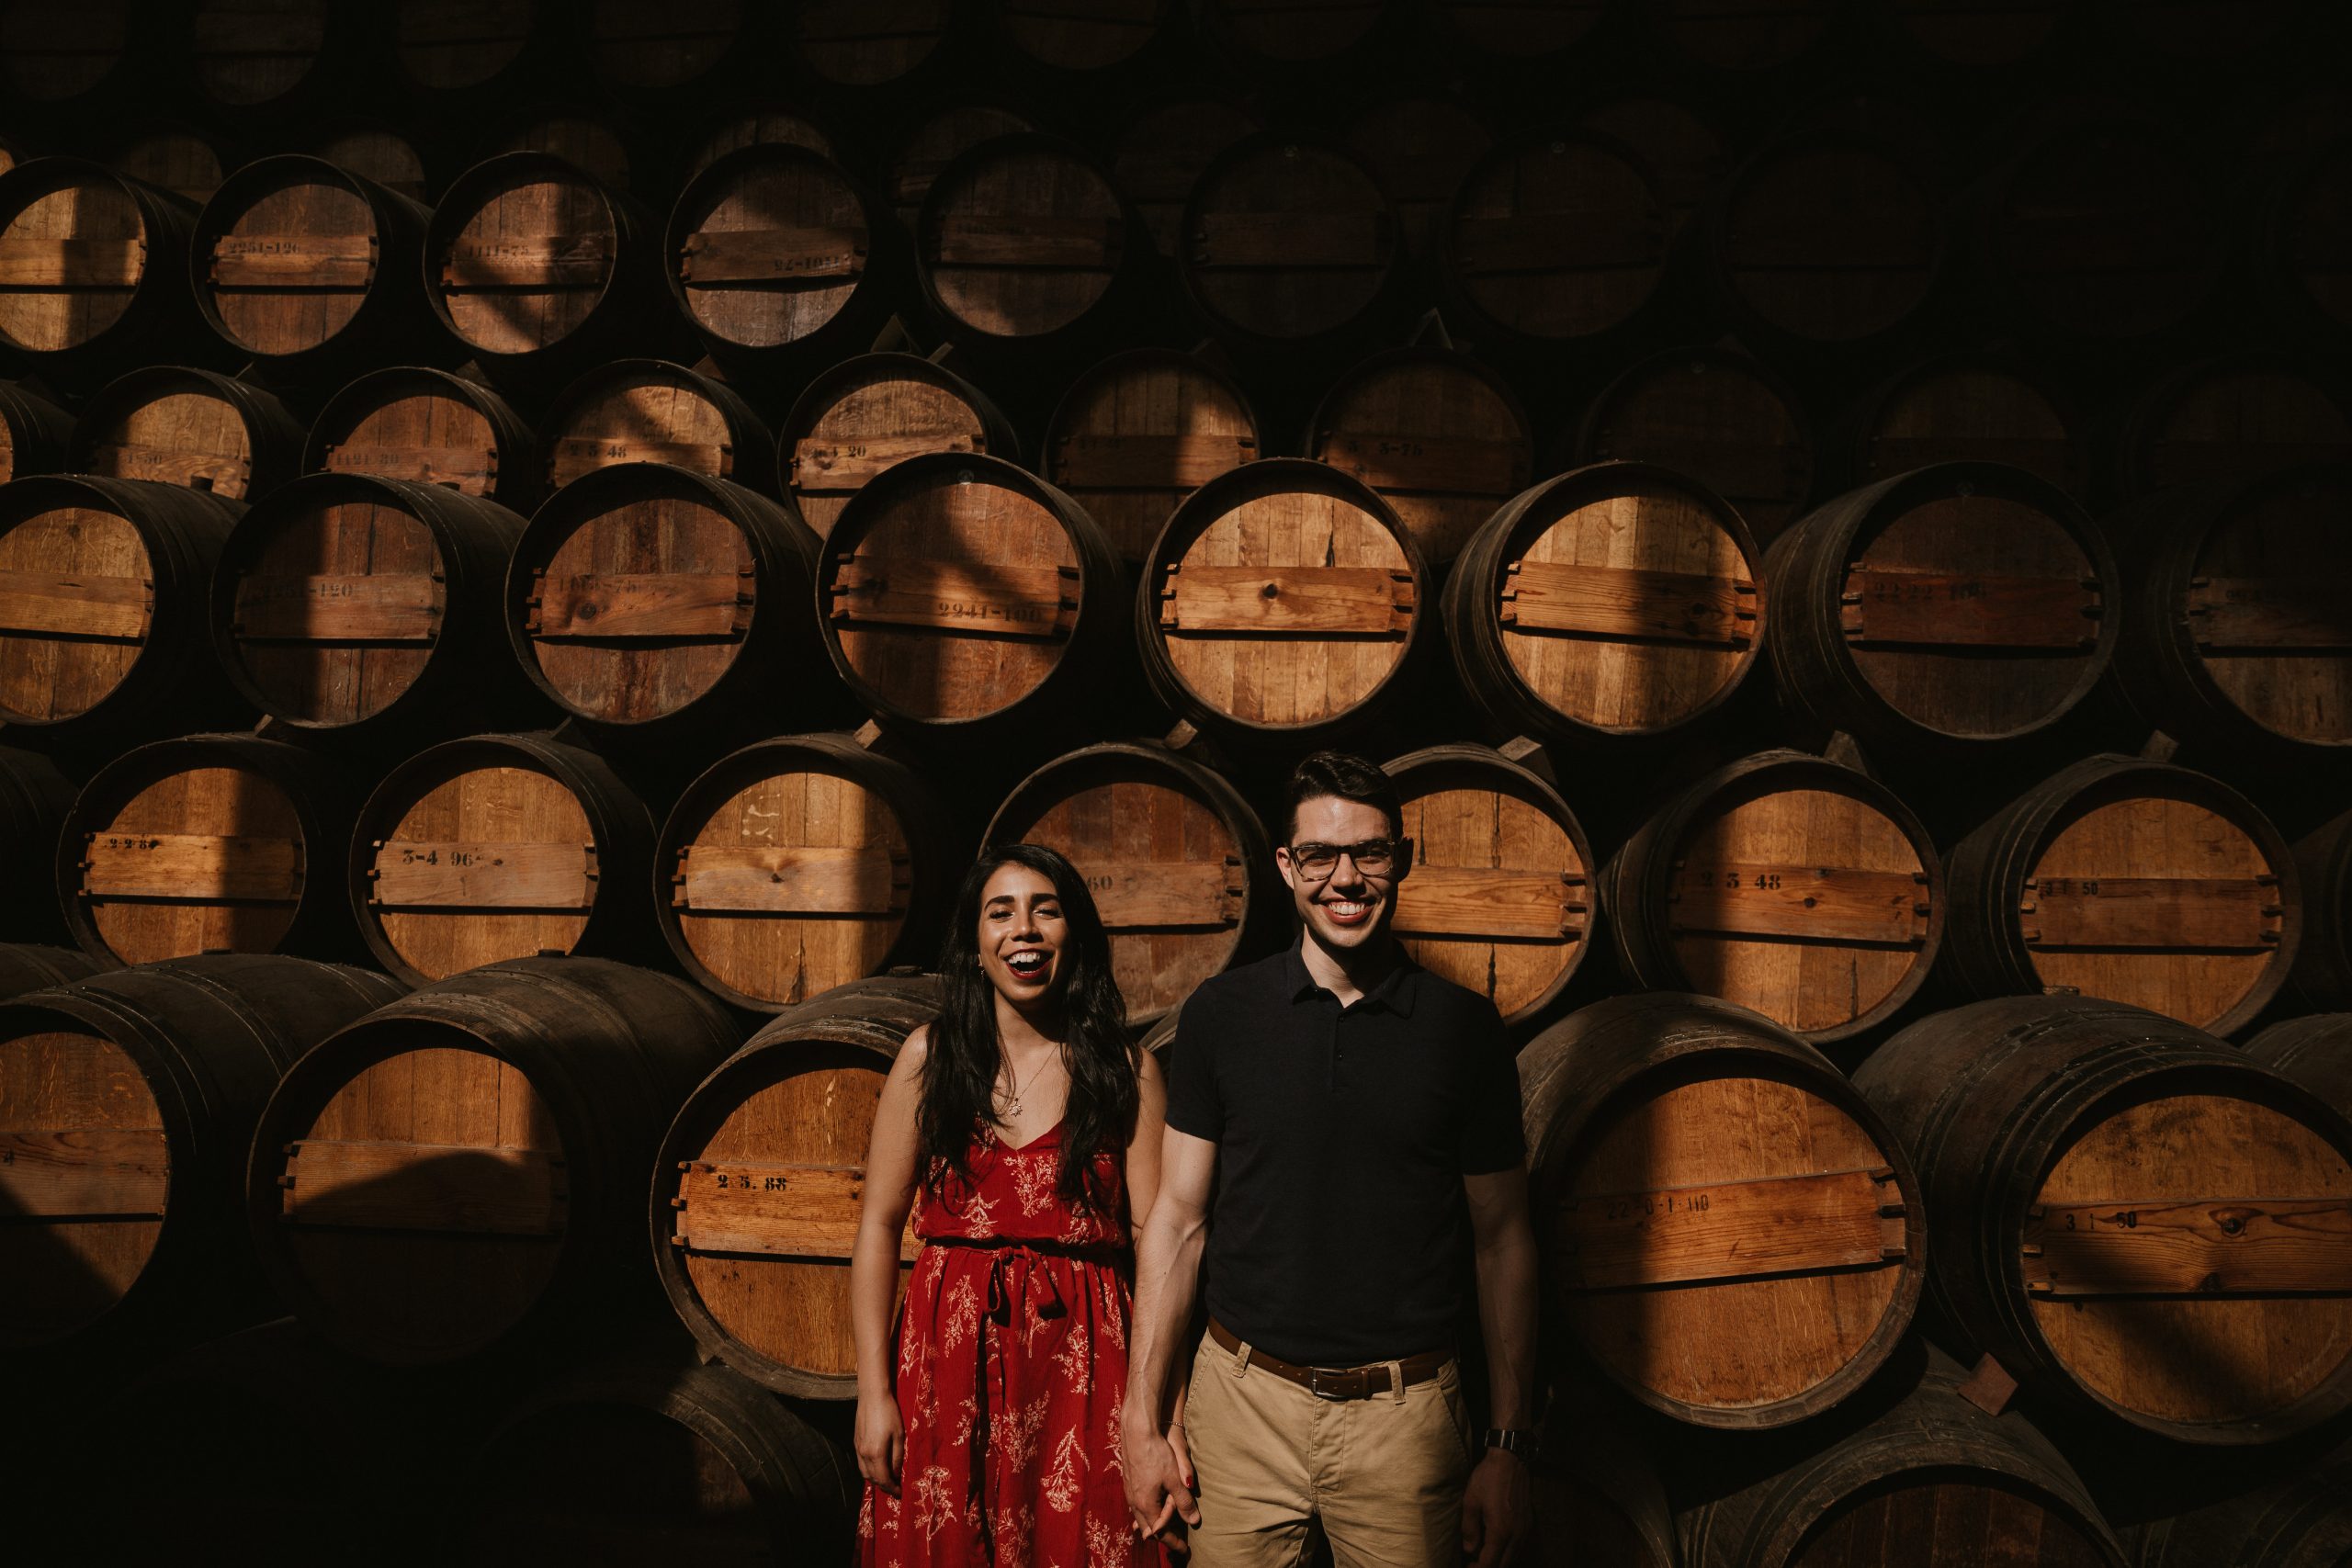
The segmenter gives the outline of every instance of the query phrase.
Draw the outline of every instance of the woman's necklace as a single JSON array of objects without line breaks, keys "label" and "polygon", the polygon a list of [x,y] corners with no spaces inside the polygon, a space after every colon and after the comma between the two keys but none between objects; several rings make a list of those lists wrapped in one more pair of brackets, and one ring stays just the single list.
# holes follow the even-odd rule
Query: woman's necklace
[{"label": "woman's necklace", "polygon": [[[1022,1108],[1022,1093],[1017,1073],[1011,1059],[1008,1055],[1005,1060],[1005,1074],[1012,1083],[1011,1091],[1002,1097],[1001,1119],[1008,1122],[1018,1118]],[[1058,1060],[1058,1052],[1050,1054],[1049,1060]],[[1035,1086],[1036,1074],[1032,1072],[1031,1088]]]}]

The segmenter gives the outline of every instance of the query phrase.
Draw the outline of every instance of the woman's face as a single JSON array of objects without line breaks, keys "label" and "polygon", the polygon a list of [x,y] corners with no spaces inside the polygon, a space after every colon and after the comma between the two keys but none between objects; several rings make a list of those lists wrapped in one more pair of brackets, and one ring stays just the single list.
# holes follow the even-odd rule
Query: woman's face
[{"label": "woman's face", "polygon": [[1023,1010],[1055,993],[1059,985],[1068,931],[1061,903],[1049,878],[1025,866],[1010,863],[997,866],[983,887],[978,920],[978,945],[982,969],[1001,996]]}]

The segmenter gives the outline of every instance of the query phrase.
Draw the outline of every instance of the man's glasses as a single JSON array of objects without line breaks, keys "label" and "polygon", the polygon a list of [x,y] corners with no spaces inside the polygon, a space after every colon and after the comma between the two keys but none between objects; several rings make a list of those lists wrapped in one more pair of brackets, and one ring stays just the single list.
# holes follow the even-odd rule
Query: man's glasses
[{"label": "man's glasses", "polygon": [[1364,840],[1351,845],[1335,845],[1312,841],[1288,846],[1291,860],[1305,881],[1320,882],[1331,877],[1343,855],[1351,860],[1360,874],[1370,876],[1385,876],[1395,869],[1400,848],[1398,840],[1383,838]]}]

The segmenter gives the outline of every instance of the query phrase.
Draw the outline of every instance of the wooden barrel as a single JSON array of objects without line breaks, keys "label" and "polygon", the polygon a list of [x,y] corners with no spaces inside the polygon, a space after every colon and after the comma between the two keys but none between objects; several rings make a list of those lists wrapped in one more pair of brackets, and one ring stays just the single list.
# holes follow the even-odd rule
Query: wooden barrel
[{"label": "wooden barrel", "polygon": [[[0,886],[21,890],[38,889],[52,878],[56,850],[77,790],[75,785],[48,755],[0,746]],[[65,935],[61,911],[48,899],[27,896],[0,901],[0,939],[18,942],[52,941]]]},{"label": "wooden barrel", "polygon": [[198,314],[188,273],[190,236],[198,209],[177,196],[82,160],[52,157],[27,161],[0,176],[0,343],[42,370],[43,375],[87,386],[132,365],[218,353]]},{"label": "wooden barrel", "polygon": [[1853,484],[1871,484],[1929,466],[1953,462],[1998,463],[2023,469],[2078,499],[2090,493],[2091,442],[2077,412],[2034,370],[2001,356],[1962,353],[1934,357],[1904,368],[1866,393],[1844,422],[1851,446],[1840,454]]},{"label": "wooden barrel", "polygon": [[820,544],[786,505],[734,484],[666,464],[633,463],[594,471],[565,487],[534,515],[514,549],[505,589],[507,627],[515,656],[534,683],[569,714],[639,736],[720,719],[753,702],[767,711],[806,712],[821,703],[810,595]]},{"label": "wooden barrel", "polygon": [[336,116],[308,130],[289,150],[321,160],[377,185],[411,202],[428,206],[441,181],[427,167],[425,146],[402,130],[387,121],[368,117]]},{"label": "wooden barrel", "polygon": [[1737,0],[1667,0],[1652,11],[1647,19],[1659,42],[1689,65],[1724,74],[1756,75],[1776,71],[1797,62],[1824,41],[1841,11],[1837,0],[1791,0],[1760,8]]},{"label": "wooden barrel", "polygon": [[1283,457],[1247,464],[1199,488],[1177,509],[1145,562],[1139,591],[1137,632],[1146,674],[1160,698],[1196,724],[1246,741],[1304,747],[1367,722],[1402,681],[1436,617],[1430,601],[1432,578],[1420,548],[1391,506],[1362,482],[1324,463]]},{"label": "wooden barrel", "polygon": [[743,0],[677,0],[651,9],[633,0],[594,0],[579,23],[581,39],[596,78],[621,98],[670,97],[723,90],[722,73],[747,52],[758,8]]},{"label": "wooden barrel", "polygon": [[690,150],[683,161],[682,173],[690,181],[724,155],[745,146],[779,142],[803,147],[840,164],[842,160],[842,150],[821,126],[797,107],[776,100],[757,97],[747,100],[731,98],[722,106],[717,118],[705,122],[698,133],[690,139]]},{"label": "wooden barrel", "polygon": [[1132,1025],[1142,1027],[1178,1009],[1201,981],[1278,947],[1288,934],[1289,897],[1273,867],[1272,848],[1261,819],[1231,783],[1204,764],[1154,744],[1114,742],[1089,746],[1047,761],[1012,789],[982,835],[984,846],[1035,842],[1059,851],[1079,869],[1110,932],[1113,964]]},{"label": "wooden barrel", "polygon": [[130,750],[103,767],[81,792],[60,834],[53,880],[73,936],[85,951],[108,965],[135,964],[209,953],[289,953],[323,958],[356,956],[358,948],[341,874],[362,789],[358,776],[294,745],[248,735],[210,733],[158,741]]},{"label": "wooden barrel", "polygon": [[526,513],[543,492],[532,433],[498,392],[469,378],[425,367],[396,365],[363,375],[330,397],[313,422],[303,454],[303,470],[355,474],[437,486]]},{"label": "wooden barrel", "polygon": [[1992,1417],[1962,1393],[1962,1369],[1921,1346],[1907,1355],[1897,1384],[1836,1418],[1804,1444],[1777,1444],[1715,1461],[1691,1457],[1692,1471],[1706,1464],[1705,1480],[1685,1477],[1677,1521],[1683,1568],[1834,1568],[1845,1564],[1949,1564],[1958,1568],[2125,1568],[2126,1560],[2088,1489],[2060,1450],[2019,1414]]},{"label": "wooden barrel", "polygon": [[0,1001],[30,992],[72,984],[103,972],[103,965],[80,950],[21,942],[0,943]]},{"label": "wooden barrel", "polygon": [[1493,147],[1494,136],[1485,118],[1467,101],[1453,95],[1382,95],[1347,122],[1340,136],[1340,144],[1371,170],[1397,215],[1405,247],[1412,257],[1432,256],[1457,189]]},{"label": "wooden barrel", "polygon": [[1211,333],[1248,351],[1291,353],[1343,348],[1377,336],[1401,303],[1403,251],[1394,211],[1370,172],[1340,149],[1268,133],[1234,144],[1208,164],[1186,201],[1176,264],[1187,297]]},{"label": "wooden barrel", "polygon": [[1829,728],[1905,747],[2018,739],[2052,731],[2095,689],[2115,654],[2122,616],[2113,603],[2117,567],[2099,527],[2065,493],[2027,471],[1995,463],[1952,462],[1911,471],[1830,500],[1782,535],[1767,557],[1767,592],[1774,610],[1766,646],[1784,700]]},{"label": "wooden barrel", "polygon": [[1204,172],[1225,151],[1259,131],[1262,123],[1248,107],[1221,96],[1173,96],[1142,106],[1112,140],[1112,170],[1119,189],[1148,226],[1162,255],[1176,256],[1185,245],[1184,210],[1193,190]]},{"label": "wooden barrel", "polygon": [[234,163],[226,142],[201,130],[180,123],[161,120],[131,129],[112,143],[99,160],[117,172],[170,192],[201,208],[217,192]]},{"label": "wooden barrel", "polygon": [[645,1293],[642,1194],[662,1130],[695,1084],[737,1044],[741,1031],[716,1000],[672,976],[598,959],[539,957],[496,963],[401,998],[334,1032],[288,1070],[260,1117],[244,1191],[253,1243],[277,1298],[307,1325],[345,1350],[370,1360],[419,1365],[448,1362],[592,1321],[607,1336]]},{"label": "wooden barrel", "polygon": [[2020,67],[2070,37],[2072,23],[2088,8],[2078,0],[2001,0],[1991,6],[1961,0],[1901,0],[1886,7],[1881,27],[1910,51],[1914,59],[1930,66],[1982,73]]},{"label": "wooden barrel", "polygon": [[480,966],[552,952],[594,955],[635,953],[649,937],[653,824],[646,807],[599,756],[531,735],[483,735],[433,746],[393,771],[365,803],[353,840],[348,883],[364,940],[387,969],[413,984],[423,985]]},{"label": "wooden barrel", "polygon": [[2352,459],[2352,387],[2322,362],[2256,351],[2225,355],[2187,367],[2153,385],[2132,409],[2117,441],[2117,488],[2125,497],[2139,497],[2162,489],[2249,479],[2290,468]]},{"label": "wooden barrel", "polygon": [[242,118],[288,114],[328,91],[343,68],[351,64],[359,14],[343,11],[326,0],[197,0],[168,52],[207,110],[225,116]]},{"label": "wooden barrel", "polygon": [[1295,82],[1299,72],[1329,71],[1356,59],[1396,22],[1400,8],[1386,0],[1336,0],[1304,10],[1283,0],[1194,0],[1194,22],[1206,44],[1235,67]]},{"label": "wooden barrel", "polygon": [[205,321],[232,349],[288,377],[345,377],[397,355],[447,352],[426,299],[421,259],[429,210],[422,204],[318,158],[285,153],[246,164],[224,181],[198,219],[191,245],[194,288]]},{"label": "wooden barrel", "polygon": [[1194,355],[1147,346],[1123,351],[1083,373],[1064,395],[1048,421],[1039,453],[1039,471],[1089,512],[1125,560],[1140,562],[1182,499],[1194,489],[1260,456],[1259,421],[1246,390]]},{"label": "wooden barrel", "polygon": [[845,506],[876,476],[907,457],[927,452],[985,454],[1018,462],[1020,445],[1011,423],[978,388],[934,359],[900,352],[879,352],[848,358],[815,378],[797,399],[779,430],[775,463],[804,519],[820,538],[828,538]]},{"label": "wooden barrel", "polygon": [[1661,735],[1697,721],[1727,703],[1754,665],[1766,609],[1759,586],[1761,557],[1746,525],[1728,504],[1695,481],[1653,465],[1610,461],[1576,469],[1533,486],[1498,510],[1466,544],[1445,586],[1444,614],[1457,671],[1473,703],[1503,731],[1572,741]]},{"label": "wooden barrel", "polygon": [[671,290],[678,309],[715,356],[750,366],[822,366],[870,342],[898,305],[906,262],[903,241],[876,197],[824,155],[787,142],[768,142],[744,147],[718,159],[688,183],[671,212],[664,241]]},{"label": "wooden barrel", "polygon": [[1593,855],[1580,822],[1551,782],[1484,745],[1445,744],[1417,750],[1385,764],[1404,805],[1404,835],[1415,844],[1409,873],[1396,886],[1393,928],[1414,960],[1435,974],[1487,997],[1510,1025],[1525,1021],[1556,1000],[1585,960],[1594,922]]},{"label": "wooden barrel", "polygon": [[1638,361],[1615,377],[1587,409],[1574,440],[1577,461],[1631,460],[1653,464],[1697,480],[1735,506],[1760,544],[1769,544],[1803,513],[1815,490],[1817,463],[1814,423],[1796,392],[1759,362],[1734,349],[1697,345],[1664,351]]},{"label": "wooden barrel", "polygon": [[727,480],[769,497],[777,493],[774,438],[760,416],[738,392],[721,382],[675,363],[650,359],[625,359],[590,368],[563,389],[538,423],[538,468],[548,491],[559,490],[588,473],[624,463],[663,463]]},{"label": "wooden barrel", "polygon": [[[941,1003],[935,976],[895,975],[856,982],[828,992],[771,1021],[695,1089],[671,1124],[654,1165],[650,1220],[656,1269],[668,1299],[706,1354],[772,1390],[801,1398],[847,1401],[856,1394],[848,1262],[859,1222],[865,1163],[881,1085],[907,1035],[935,1020]],[[901,1254],[910,1263],[921,1247],[909,1228]]]},{"label": "wooden barrel", "polygon": [[538,0],[467,0],[463,5],[449,5],[444,0],[395,0],[390,6],[388,62],[401,85],[443,100],[462,96],[485,97],[515,85],[541,40]]},{"label": "wooden barrel", "polygon": [[2244,1045],[2247,1057],[2284,1075],[2341,1113],[2352,1117],[2352,1013],[2330,1012],[2286,1020],[2272,1024],[2252,1036]]},{"label": "wooden barrel", "polygon": [[977,354],[1026,360],[1096,346],[1139,321],[1159,270],[1143,228],[1102,169],[1080,146],[1041,134],[1000,137],[970,149],[943,170],[925,196],[914,229],[923,297],[955,341]]},{"label": "wooden barrel", "polygon": [[956,8],[953,0],[894,0],[887,10],[878,10],[870,0],[806,0],[794,7],[791,21],[795,55],[805,68],[822,82],[842,87],[868,88],[900,83],[942,56],[942,45],[952,29]]},{"label": "wooden barrel", "polygon": [[2303,931],[2290,976],[2295,995],[2307,1005],[2326,1010],[2352,1010],[2352,811],[2347,811],[2308,831],[2294,843],[2294,856],[2303,894]]},{"label": "wooden barrel", "polygon": [[1434,8],[1451,40],[1474,51],[1482,64],[1491,67],[1521,66],[1532,61],[1546,62],[1591,37],[1614,9],[1613,0],[1571,0],[1538,6],[1519,6],[1510,0],[1437,0]]},{"label": "wooden barrel", "polygon": [[148,20],[133,0],[93,0],[90,4],[61,8],[50,0],[10,0],[0,7],[0,74],[11,100],[36,114],[58,118],[99,106],[130,92],[139,65],[132,35]]},{"label": "wooden barrel", "polygon": [[1927,1263],[1919,1183],[1902,1147],[1829,1060],[1759,1015],[1713,998],[1663,993],[1614,998],[1577,1010],[1535,1037],[1519,1057],[1546,1319],[1634,1400],[1691,1426],[1747,1429],[1777,1427],[1827,1409],[1860,1388],[1894,1351],[1917,1309]]},{"label": "wooden barrel", "polygon": [[1627,977],[1644,987],[1697,990],[1754,1010],[1816,1045],[1848,1039],[1893,1017],[1920,989],[1945,932],[1946,902],[1936,849],[1912,811],[1882,786],[1858,772],[1802,752],[1765,751],[1727,764],[1671,798],[1632,834],[1605,867],[1601,886],[1615,952]]},{"label": "wooden barrel", "polygon": [[1855,1085],[1911,1149],[1932,1213],[1956,1218],[1931,1232],[1930,1300],[1959,1350],[1988,1353],[2030,1393],[2191,1444],[2272,1442],[2340,1414],[2352,1397],[2352,1126],[2309,1092],[2199,1030],[2112,1000],[2059,995],[1998,998],[1927,1017],[1877,1048],[1855,1073]]},{"label": "wooden barrel", "polygon": [[2172,736],[2210,741],[2219,748],[2319,749],[2338,756],[2352,749],[2352,624],[2343,615],[2342,599],[2352,592],[2352,543],[2339,524],[2352,497],[2352,463],[2285,471],[2203,490],[2169,492],[2109,525],[2121,539],[2128,595],[2114,672],[2135,710]]},{"label": "wooden barrel", "polygon": [[984,737],[1077,712],[1129,662],[1134,604],[1125,570],[1101,531],[1069,498],[1000,457],[936,451],[908,457],[869,481],[841,512],[824,546],[819,573],[819,620],[827,651],[855,698],[884,722],[940,737]]},{"label": "wooden barrel", "polygon": [[1524,133],[1501,144],[1464,178],[1442,226],[1438,250],[1450,309],[1457,308],[1476,325],[1525,347],[1552,350],[1590,344],[1633,329],[1657,296],[1665,276],[1668,235],[1659,195],[1632,152],[1589,130],[1551,129]]},{"label": "wooden barrel", "polygon": [[932,783],[906,764],[862,747],[847,735],[819,733],[766,739],[724,757],[689,785],[671,813],[657,846],[657,918],[673,953],[688,975],[734,1006],[760,1012],[782,1012],[818,994],[898,964],[930,961],[954,892],[958,865],[945,807]]},{"label": "wooden barrel", "polygon": [[2124,1531],[2133,1568],[2323,1568],[2352,1559],[2352,1450],[2340,1442],[2324,1453],[2279,1467],[2267,1467],[2211,1502],[2199,1497],[2188,1507],[2178,1490],[2166,1492],[2165,1514]]},{"label": "wooden barrel", "polygon": [[0,484],[22,476],[62,471],[67,468],[67,448],[74,425],[74,417],[47,398],[11,381],[0,381]]},{"label": "wooden barrel", "polygon": [[1478,526],[1532,481],[1534,441],[1526,412],[1505,380],[1468,355],[1431,346],[1412,346],[1380,354],[1347,371],[1325,392],[1310,419],[1304,453],[1358,478],[1390,503],[1433,567],[1448,566]]},{"label": "wooden barrel", "polygon": [[1595,103],[1578,117],[1578,123],[1630,151],[1649,174],[1669,232],[1679,235],[1728,171],[1725,136],[1688,100],[1637,92]]},{"label": "wooden barrel", "polygon": [[1655,1457],[1631,1429],[1583,1410],[1570,1416],[1556,1393],[1531,1471],[1534,1529],[1522,1561],[1531,1568],[1679,1568],[1671,1509]]},{"label": "wooden barrel", "polygon": [[126,732],[202,717],[219,705],[222,679],[207,646],[204,598],[212,567],[242,507],[212,494],[151,482],[81,476],[39,476],[15,480],[0,491],[0,721],[59,732]]},{"label": "wooden barrel", "polygon": [[1092,77],[1130,65],[1141,58],[1183,8],[1176,0],[1110,0],[1078,10],[1057,5],[1052,0],[1000,0],[995,17],[1001,37],[1024,62],[1060,75]]},{"label": "wooden barrel", "polygon": [[674,312],[663,298],[658,227],[632,201],[580,167],[548,153],[512,152],[478,164],[456,179],[436,208],[426,233],[424,265],[433,304],[443,323],[487,369],[543,371],[560,366],[576,367],[648,347],[650,338],[666,341]]},{"label": "wooden barrel", "polygon": [[2099,998],[2141,1007],[2218,1034],[2229,1034],[2262,1010],[2286,978],[2299,947],[2301,901],[2293,857],[2269,820],[2252,803],[2220,781],[2177,766],[2109,755],[2084,758],[2026,792],[1962,840],[1950,853],[1949,980],[1962,995],[1983,998],[2046,992]]},{"label": "wooden barrel", "polygon": [[19,1362],[68,1348],[85,1358],[147,1340],[191,1336],[207,1326],[256,1314],[263,1295],[239,1230],[237,1194],[254,1125],[281,1073],[318,1041],[402,992],[381,975],[282,956],[218,955],[171,961],[95,976],[0,1002],[0,1203],[12,1222],[0,1226],[0,1252],[11,1287],[0,1298],[0,1348]]},{"label": "wooden barrel", "polygon": [[2041,135],[1972,193],[1969,206],[1975,269],[1993,291],[1995,307],[2012,329],[2039,338],[2117,343],[2144,340],[2187,327],[2220,290],[2235,222],[2225,217],[2203,159],[2165,124],[2095,114],[2071,118]]},{"label": "wooden barrel", "polygon": [[293,479],[301,470],[303,428],[275,394],[247,382],[191,367],[157,365],[130,371],[110,382],[89,400],[74,427],[69,455],[72,472],[187,487],[243,502],[257,499]]},{"label": "wooden barrel", "polygon": [[911,124],[896,140],[884,162],[882,185],[906,231],[915,233],[926,197],[941,174],[966,152],[981,144],[999,138],[1036,132],[1038,126],[1027,112],[989,98],[952,98]]},{"label": "wooden barrel", "polygon": [[285,724],[314,734],[410,740],[447,736],[468,721],[513,713],[524,693],[503,639],[501,603],[507,558],[523,532],[524,519],[502,506],[445,487],[349,472],[310,475],[275,491],[239,520],[211,581],[213,645],[232,682],[247,701]]},{"label": "wooden barrel", "polygon": [[2256,264],[2281,316],[2295,326],[2324,334],[2341,345],[2352,333],[2352,231],[2347,231],[2347,212],[2352,212],[2352,135],[2344,135],[2302,155],[2276,179],[2266,201],[2264,219],[2256,242]]},{"label": "wooden barrel", "polygon": [[435,1556],[489,1568],[541,1551],[587,1561],[601,1553],[639,1560],[681,1556],[713,1563],[841,1561],[851,1554],[860,1484],[855,1461],[773,1395],[722,1366],[641,1368],[617,1366],[578,1373],[534,1397],[490,1436],[471,1461]]},{"label": "wooden barrel", "polygon": [[535,152],[557,158],[584,172],[611,190],[634,194],[648,177],[651,152],[641,131],[609,100],[600,103],[577,99],[561,99],[535,105],[505,118],[474,152],[474,162],[517,152]]}]

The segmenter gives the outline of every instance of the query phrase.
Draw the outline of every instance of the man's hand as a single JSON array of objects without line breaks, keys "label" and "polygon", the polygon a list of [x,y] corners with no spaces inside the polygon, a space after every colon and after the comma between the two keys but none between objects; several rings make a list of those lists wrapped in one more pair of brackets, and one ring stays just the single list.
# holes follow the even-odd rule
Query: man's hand
[{"label": "man's hand", "polygon": [[1171,1425],[1164,1434],[1148,1426],[1138,1429],[1131,1424],[1122,1424],[1122,1462],[1126,1498],[1140,1534],[1162,1539],[1181,1550],[1181,1543],[1168,1535],[1174,1518],[1181,1516],[1187,1526],[1198,1526],[1201,1516],[1193,1492],[1197,1483],[1182,1425]]},{"label": "man's hand", "polygon": [[1532,1529],[1532,1484],[1526,1462],[1500,1450],[1488,1450],[1474,1470],[1465,1487],[1462,1521],[1462,1548],[1474,1568],[1500,1568]]}]

